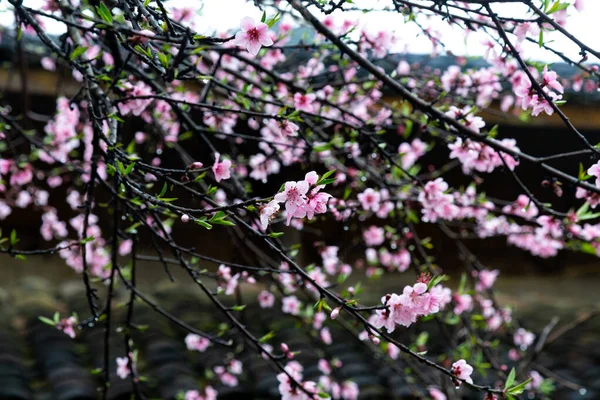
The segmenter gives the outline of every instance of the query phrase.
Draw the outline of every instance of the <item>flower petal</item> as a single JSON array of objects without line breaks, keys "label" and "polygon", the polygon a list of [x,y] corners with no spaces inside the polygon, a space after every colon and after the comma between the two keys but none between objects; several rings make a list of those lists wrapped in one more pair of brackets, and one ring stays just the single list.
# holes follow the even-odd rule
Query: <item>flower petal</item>
[{"label": "flower petal", "polygon": [[245,31],[247,31],[255,27],[255,23],[253,18],[249,17],[245,17],[241,20],[240,25],[241,29]]}]

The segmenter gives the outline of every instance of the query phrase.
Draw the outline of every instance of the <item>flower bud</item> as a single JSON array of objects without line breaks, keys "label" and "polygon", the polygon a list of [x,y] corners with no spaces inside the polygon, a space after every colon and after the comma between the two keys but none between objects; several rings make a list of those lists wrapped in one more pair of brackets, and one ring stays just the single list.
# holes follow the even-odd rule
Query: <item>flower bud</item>
[{"label": "flower bud", "polygon": [[339,316],[340,312],[340,307],[336,307],[338,308],[333,309],[330,315],[331,319],[335,319]]},{"label": "flower bud", "polygon": [[190,220],[190,216],[186,214],[183,214],[181,217],[181,222],[186,223],[188,223]]}]

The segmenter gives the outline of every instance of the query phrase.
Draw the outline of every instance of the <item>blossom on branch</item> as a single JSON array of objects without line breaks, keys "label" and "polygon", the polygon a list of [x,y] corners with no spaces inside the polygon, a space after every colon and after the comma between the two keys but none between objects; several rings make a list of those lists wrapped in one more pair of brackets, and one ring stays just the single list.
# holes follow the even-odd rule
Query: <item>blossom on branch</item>
[{"label": "blossom on branch", "polygon": [[273,41],[269,35],[268,25],[262,22],[255,23],[254,19],[245,16],[240,22],[240,26],[242,30],[235,35],[235,44],[239,46],[245,47],[248,52],[256,57],[262,46],[273,46]]}]

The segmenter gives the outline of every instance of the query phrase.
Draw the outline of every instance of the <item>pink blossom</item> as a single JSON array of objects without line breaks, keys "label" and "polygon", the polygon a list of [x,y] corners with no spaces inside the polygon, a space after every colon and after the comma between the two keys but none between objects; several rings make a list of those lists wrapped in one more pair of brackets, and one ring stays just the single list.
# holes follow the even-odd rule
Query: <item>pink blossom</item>
[{"label": "pink blossom", "polygon": [[230,169],[232,164],[230,159],[224,159],[220,163],[220,154],[215,152],[215,162],[212,168],[215,178],[217,182],[228,179],[231,177]]},{"label": "pink blossom", "polygon": [[301,303],[297,298],[296,296],[287,296],[289,297],[284,297],[282,300],[283,308],[282,306],[282,311],[285,313],[293,315],[298,315],[300,312]]},{"label": "pink blossom", "polygon": [[595,184],[596,186],[600,187],[600,161],[598,161],[598,162],[590,167],[587,171],[588,174],[596,177]]},{"label": "pink blossom", "polygon": [[262,22],[255,23],[253,19],[249,17],[245,17],[241,20],[240,25],[241,31],[236,34],[234,43],[239,46],[245,47],[249,53],[256,56],[260,50],[262,46],[273,46],[273,41],[269,35],[268,25]]},{"label": "pink blossom", "polygon": [[340,307],[337,307],[333,309],[330,315],[331,320],[332,319],[336,319],[339,316],[341,309]]},{"label": "pink blossom", "polygon": [[402,168],[407,169],[411,168],[415,163],[418,159],[424,155],[427,148],[427,145],[418,138],[413,140],[410,144],[406,142],[402,143],[399,147],[398,151],[402,158]]},{"label": "pink blossom", "polygon": [[471,107],[464,107],[462,110],[454,106],[450,106],[449,111],[445,113],[447,115],[457,120],[461,123],[467,128],[479,133],[481,128],[485,127],[485,123],[481,117],[472,115]]},{"label": "pink blossom", "polygon": [[124,115],[131,113],[135,116],[140,116],[152,102],[154,99],[146,97],[154,95],[152,88],[143,82],[139,81],[134,85],[128,82],[124,85],[124,89],[127,91],[129,96],[134,97],[143,97],[130,100],[126,102],[122,102],[118,103],[119,111]]},{"label": "pink blossom", "polygon": [[600,202],[600,195],[596,193],[591,193],[580,187],[577,187],[575,197],[579,199],[586,199],[592,209],[596,208]]},{"label": "pink blossom", "polygon": [[71,317],[61,319],[56,326],[56,328],[64,333],[73,339],[76,335],[74,328],[74,327],[77,323],[77,319],[73,316],[69,316]]},{"label": "pink blossom", "polygon": [[476,287],[476,291],[482,291],[488,289],[492,287],[500,271],[496,270],[491,271],[489,270],[480,270],[477,276],[478,280]]},{"label": "pink blossom", "polygon": [[5,219],[11,214],[12,210],[10,206],[5,202],[1,200],[0,201],[0,221]]},{"label": "pink blossom", "polygon": [[329,363],[326,359],[319,359],[318,364],[317,364],[320,371],[325,375],[330,375],[332,371],[332,369]]},{"label": "pink blossom", "polygon": [[310,112],[314,112],[315,106],[316,94],[312,93],[302,94],[304,93],[294,93],[294,105],[296,109],[303,111]]},{"label": "pink blossom", "polygon": [[529,377],[533,380],[527,384],[526,387],[527,390],[535,390],[539,389],[544,380],[540,373],[538,371],[533,370],[529,372]]},{"label": "pink blossom", "polygon": [[539,26],[537,23],[528,22],[524,22],[517,25],[515,28],[513,33],[517,36],[518,41],[522,41],[525,40],[526,36],[529,34],[534,37],[538,35],[540,31]]},{"label": "pink blossom", "polygon": [[440,390],[437,388],[433,387],[429,387],[428,390],[429,394],[432,399],[433,400],[446,400],[447,398],[445,394]]},{"label": "pink blossom", "polygon": [[521,350],[525,350],[533,343],[535,339],[535,335],[531,332],[528,331],[523,328],[519,328],[514,334],[513,338],[515,346],[520,346]]},{"label": "pink blossom", "polygon": [[410,65],[405,60],[401,60],[396,68],[396,70],[397,74],[401,76],[405,76],[410,74]]},{"label": "pink blossom", "polygon": [[[305,181],[294,182],[294,181],[285,182],[284,191],[279,193],[274,196],[274,200],[279,203],[285,202],[285,206],[287,214],[287,224],[289,225],[291,218],[294,217],[301,218],[307,216],[307,198],[306,196],[309,189],[309,184]],[[315,204],[315,208],[319,206],[319,204]]]},{"label": "pink blossom", "polygon": [[359,389],[358,385],[354,382],[350,381],[346,381],[342,383],[341,390],[341,398],[345,400],[357,400],[359,395]]},{"label": "pink blossom", "polygon": [[223,373],[218,373],[219,376],[222,384],[226,386],[232,387],[236,387],[238,384],[238,380],[236,376],[228,372],[221,372]]},{"label": "pink blossom", "polygon": [[545,86],[549,87],[553,89],[557,92],[559,93],[563,93],[563,88],[561,84],[560,84],[557,79],[558,77],[555,71],[548,71],[548,65],[544,66],[543,71],[542,77],[543,79],[542,84],[543,88]]},{"label": "pink blossom", "polygon": [[320,335],[321,339],[325,344],[330,345],[332,342],[332,337],[329,328],[325,327],[320,330]]},{"label": "pink blossom", "polygon": [[267,229],[268,225],[273,218],[276,213],[279,212],[280,207],[276,200],[272,200],[271,202],[260,208],[260,220],[262,229],[265,230]]},{"label": "pink blossom", "polygon": [[385,232],[383,228],[373,225],[363,232],[363,238],[367,246],[376,246],[381,245],[384,241],[385,237],[384,236],[384,232]]},{"label": "pink blossom", "polygon": [[473,301],[472,297],[468,294],[456,294],[452,297],[456,304],[454,310],[455,314],[459,315],[466,311],[470,311],[473,306]]},{"label": "pink blossom", "polygon": [[185,392],[184,396],[184,400],[204,400],[204,398],[200,395],[199,391],[195,390],[189,390]]},{"label": "pink blossom", "polygon": [[517,361],[521,358],[517,349],[511,348],[508,353],[508,358],[513,361]]},{"label": "pink blossom", "polygon": [[59,187],[62,183],[62,178],[59,176],[52,176],[47,179],[47,183],[50,188],[54,188]]},{"label": "pink blossom", "polygon": [[41,64],[44,69],[48,71],[55,71],[56,69],[56,63],[54,59],[50,57],[43,57],[40,61]]},{"label": "pink blossom", "polygon": [[25,190],[19,192],[14,204],[17,207],[22,208],[26,208],[32,201],[32,197],[30,193]]},{"label": "pink blossom", "polygon": [[379,210],[381,198],[381,194],[373,189],[368,187],[364,192],[358,194],[357,198],[361,203],[362,207],[365,211],[372,210],[373,212],[377,212]]},{"label": "pink blossom", "polygon": [[452,195],[443,193],[448,189],[448,184],[441,178],[437,178],[436,180],[427,182],[422,190],[419,194],[418,199],[420,201],[423,208],[423,220],[426,222],[435,222],[439,219],[451,220],[455,218],[459,211],[458,207],[454,204],[454,199]]},{"label": "pink blossom", "polygon": [[184,22],[188,23],[192,22],[196,11],[193,7],[175,7],[171,9],[172,15],[173,20],[180,22]]},{"label": "pink blossom", "polygon": [[[473,382],[471,375],[473,371],[473,367],[468,364],[464,359],[461,359],[456,362],[452,364],[452,368],[451,370],[454,375],[458,378],[472,384]],[[457,383],[460,384],[460,382]]]},{"label": "pink blossom", "polygon": [[125,256],[131,253],[133,244],[133,240],[132,239],[129,239],[125,240],[120,243],[118,251],[121,256]]},{"label": "pink blossom", "polygon": [[273,307],[275,299],[275,297],[270,291],[264,290],[259,293],[258,298],[259,303],[261,308],[269,308]]},{"label": "pink blossom", "polygon": [[522,194],[518,196],[517,200],[512,204],[507,205],[502,208],[503,212],[523,217],[529,219],[536,217],[538,215],[539,211],[537,207],[531,200],[527,195]]},{"label": "pink blossom", "polygon": [[129,359],[126,357],[118,357],[116,358],[117,368],[117,375],[122,379],[126,379],[131,373],[131,371],[129,365]]},{"label": "pink blossom", "polygon": [[193,350],[203,352],[208,348],[210,344],[210,340],[206,338],[193,333],[189,333],[185,338],[185,343],[188,350]]},{"label": "pink blossom", "polygon": [[438,312],[445,303],[446,299],[444,297],[445,293],[443,290],[429,291],[426,284],[421,281],[412,286],[405,286],[401,295],[393,294],[389,294],[380,299],[387,309],[377,310],[372,320],[373,325],[378,328],[385,327],[390,333],[394,331],[396,324],[407,327],[416,322],[418,317],[429,315]]},{"label": "pink blossom", "polygon": [[228,369],[232,374],[239,375],[243,372],[243,364],[240,360],[234,359],[232,359],[229,363]]}]

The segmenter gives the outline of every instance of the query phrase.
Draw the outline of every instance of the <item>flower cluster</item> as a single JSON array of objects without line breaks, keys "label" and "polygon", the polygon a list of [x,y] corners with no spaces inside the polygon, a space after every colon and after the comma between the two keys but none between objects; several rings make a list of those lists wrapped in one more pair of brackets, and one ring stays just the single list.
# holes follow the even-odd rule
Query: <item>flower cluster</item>
[{"label": "flower cluster", "polygon": [[[554,112],[554,108],[546,98],[538,92],[528,77],[523,77],[521,84],[514,89],[515,95],[521,100],[521,106],[523,110],[532,109],[532,116],[536,116],[543,112],[551,116]],[[552,71],[548,71],[548,67],[545,65],[542,75],[542,81],[540,84],[541,89],[552,102],[556,102],[562,98],[562,94],[564,90],[558,79],[556,72]]]},{"label": "flower cluster", "polygon": [[184,400],[217,400],[218,393],[215,389],[210,386],[206,386],[204,389],[204,393],[202,396],[198,390],[189,390],[184,393]]},{"label": "flower cluster", "polygon": [[428,290],[427,283],[419,282],[414,285],[405,287],[401,295],[393,294],[388,294],[380,299],[385,308],[381,310],[377,310],[375,315],[371,318],[373,325],[378,328],[385,327],[389,333],[393,332],[397,325],[407,327],[416,322],[418,318],[436,313],[450,302],[449,294],[440,284]]},{"label": "flower cluster", "polygon": [[[318,183],[319,178],[316,172],[312,171],[305,175],[305,179],[301,181],[289,181],[284,184],[284,191],[275,195],[274,200],[278,203],[285,203],[286,217],[286,222],[288,226],[292,218],[306,218],[310,221],[315,214],[321,214],[327,212],[327,203],[332,195],[320,191],[326,186]],[[261,213],[261,220],[263,214],[267,216],[267,221],[276,211],[275,207],[270,207],[266,206]]]},{"label": "flower cluster", "polygon": [[[490,173],[496,168],[505,166],[512,171],[520,164],[517,160],[507,153],[500,152],[485,144],[471,141],[469,138],[464,141],[459,137],[455,142],[448,145],[451,159],[457,159],[461,162],[464,174],[469,174],[474,170],[480,172],[485,172]],[[516,140],[512,139],[504,139],[497,142],[508,149],[519,152],[519,148],[516,145]]]},{"label": "flower cluster", "polygon": [[236,387],[238,384],[238,376],[242,374],[243,370],[243,365],[241,361],[232,358],[226,366],[217,365],[213,369],[214,373],[220,378],[222,384],[226,386],[232,387]]},{"label": "flower cluster", "polygon": [[459,209],[454,203],[454,197],[450,194],[445,193],[449,187],[447,183],[441,178],[437,178],[436,180],[427,182],[421,191],[420,191],[418,199],[422,206],[423,218],[424,222],[435,222],[439,219],[444,219],[449,220],[453,219],[458,215]]},{"label": "flower cluster", "polygon": [[[302,381],[303,377],[303,368],[297,361],[291,361],[284,367],[287,374],[282,372],[276,376],[279,382],[279,392],[281,395],[282,400],[313,400],[318,398],[318,393],[317,384],[313,381]],[[300,383],[301,387],[297,386],[296,382]]]}]

